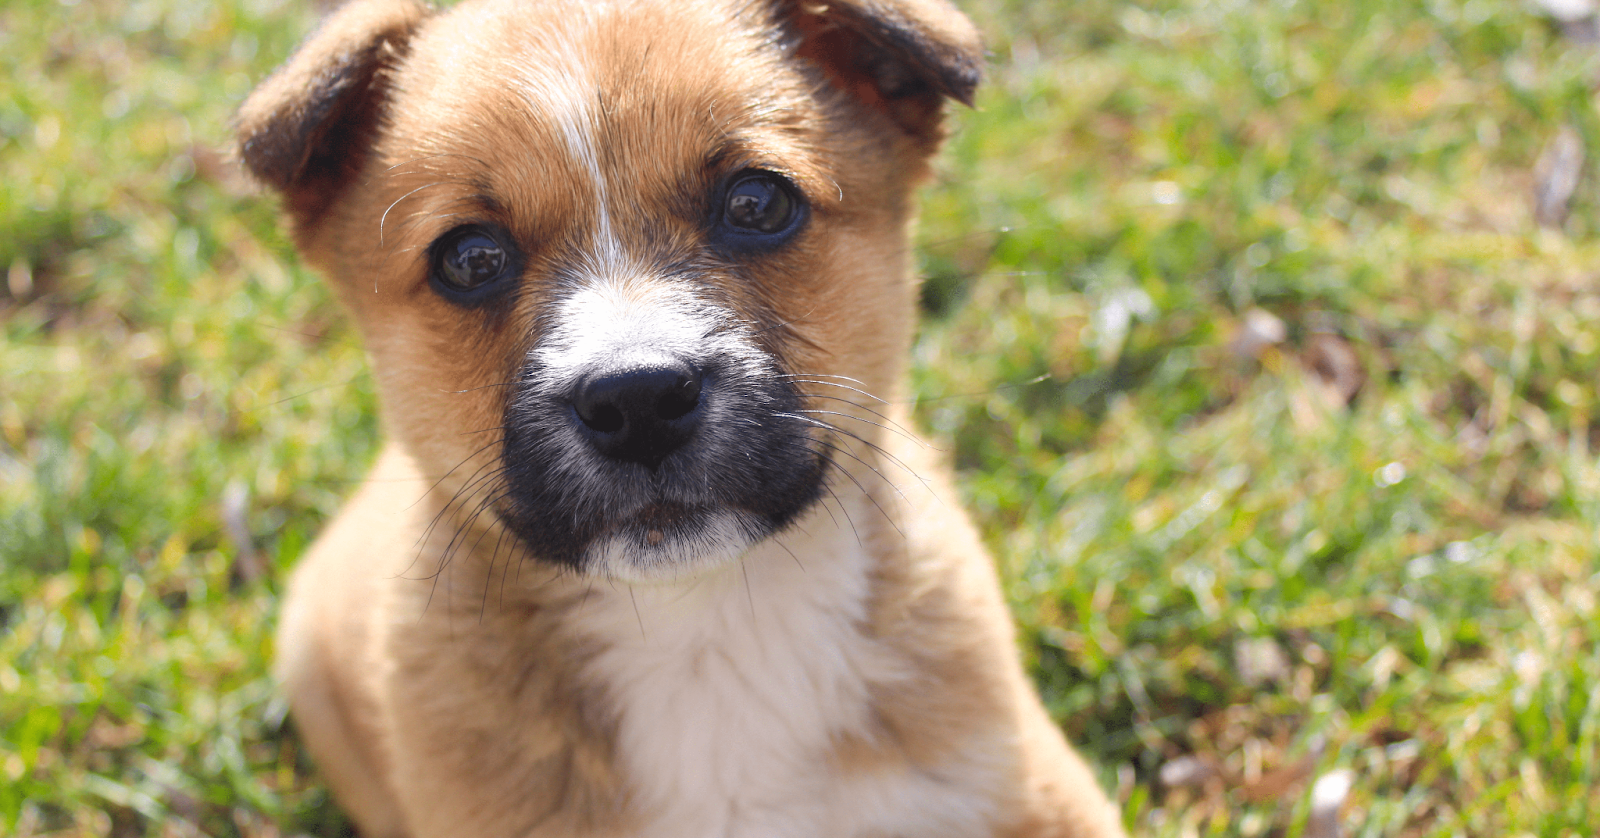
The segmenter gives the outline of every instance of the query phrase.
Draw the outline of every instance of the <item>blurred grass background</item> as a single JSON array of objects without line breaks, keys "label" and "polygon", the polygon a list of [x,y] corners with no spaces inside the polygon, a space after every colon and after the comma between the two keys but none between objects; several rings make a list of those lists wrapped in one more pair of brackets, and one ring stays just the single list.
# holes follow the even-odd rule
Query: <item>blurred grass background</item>
[{"label": "blurred grass background", "polygon": [[[928,318],[917,346],[917,411],[962,471],[962,488],[1002,566],[1030,661],[1049,705],[1142,834],[1276,836],[1316,831],[1309,798],[1318,778],[1351,781],[1338,820],[1352,836],[1591,835],[1600,819],[1600,462],[1593,420],[1600,377],[1600,192],[1587,149],[1600,148],[1594,93],[1600,69],[1592,22],[1561,26],[1517,0],[1073,0],[966,0],[994,54],[978,110],[960,113],[920,228]],[[230,112],[313,23],[308,4],[265,0],[10,0],[0,8],[0,784],[0,832],[25,836],[339,835],[344,827],[299,749],[266,673],[280,580],[375,453],[372,390],[352,331],[284,241],[269,200],[253,193],[226,161]]]}]

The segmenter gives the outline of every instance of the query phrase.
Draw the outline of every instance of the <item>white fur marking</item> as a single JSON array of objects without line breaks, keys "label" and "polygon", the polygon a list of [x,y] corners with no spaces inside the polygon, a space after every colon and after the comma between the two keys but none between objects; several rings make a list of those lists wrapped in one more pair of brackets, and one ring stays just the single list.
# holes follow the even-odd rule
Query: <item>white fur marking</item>
[{"label": "white fur marking", "polygon": [[755,546],[734,566],[680,584],[620,586],[591,602],[581,616],[582,628],[604,640],[608,650],[597,659],[595,673],[609,687],[620,714],[619,748],[629,780],[648,819],[641,833],[656,838],[793,838],[883,836],[970,836],[986,834],[995,814],[992,801],[975,788],[944,784],[918,771],[905,770],[870,776],[840,776],[830,754],[839,734],[865,735],[870,723],[869,680],[892,670],[892,664],[859,628],[866,616],[871,558],[850,529],[837,527],[819,507],[783,540],[805,560],[802,569],[785,549],[769,540]]},{"label": "white fur marking", "polygon": [[522,69],[521,76],[526,97],[535,113],[552,116],[568,153],[592,181],[595,212],[593,243],[587,254],[591,261],[587,268],[594,274],[606,277],[622,277],[632,265],[614,233],[609,211],[609,197],[606,179],[598,161],[595,133],[599,90],[586,72],[581,56],[573,50],[571,40],[564,40],[557,52],[560,61],[554,66]]}]

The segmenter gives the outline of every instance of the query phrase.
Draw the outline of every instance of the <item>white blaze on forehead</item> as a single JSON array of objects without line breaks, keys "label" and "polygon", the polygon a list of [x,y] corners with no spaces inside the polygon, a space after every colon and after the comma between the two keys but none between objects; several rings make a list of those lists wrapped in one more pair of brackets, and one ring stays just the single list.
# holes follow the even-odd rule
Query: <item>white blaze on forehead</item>
[{"label": "white blaze on forehead", "polygon": [[587,178],[594,211],[594,228],[585,255],[591,272],[605,274],[626,270],[627,257],[614,233],[609,212],[609,197],[606,179],[599,163],[598,138],[600,134],[601,92],[590,75],[581,55],[572,48],[573,37],[560,40],[550,51],[554,60],[540,66],[520,68],[521,89],[535,117],[551,120],[564,145],[564,151],[576,164],[575,168]]}]

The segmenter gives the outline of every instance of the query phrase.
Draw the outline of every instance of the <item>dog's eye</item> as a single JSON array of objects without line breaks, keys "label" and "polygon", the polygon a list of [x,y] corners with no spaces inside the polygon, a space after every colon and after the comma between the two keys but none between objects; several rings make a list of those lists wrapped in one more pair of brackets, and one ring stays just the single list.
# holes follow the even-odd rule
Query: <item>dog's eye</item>
[{"label": "dog's eye", "polygon": [[435,274],[441,283],[457,291],[471,291],[499,279],[503,274],[509,261],[505,248],[484,229],[476,227],[464,227],[450,232],[436,243]]},{"label": "dog's eye", "polygon": [[722,219],[724,227],[736,235],[761,237],[765,243],[776,244],[795,228],[803,207],[791,184],[781,176],[768,172],[752,171],[736,176],[724,193]]},{"label": "dog's eye", "polygon": [[786,185],[774,175],[759,173],[741,178],[729,188],[726,200],[725,217],[732,226],[767,234],[779,232],[789,224],[795,212],[795,203]]}]

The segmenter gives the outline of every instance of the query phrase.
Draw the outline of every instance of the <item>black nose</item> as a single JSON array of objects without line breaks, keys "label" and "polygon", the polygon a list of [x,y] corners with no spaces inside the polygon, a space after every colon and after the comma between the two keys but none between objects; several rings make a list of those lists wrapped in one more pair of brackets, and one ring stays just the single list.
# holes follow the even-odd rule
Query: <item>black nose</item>
[{"label": "black nose", "polygon": [[666,361],[584,376],[576,387],[573,406],[592,443],[602,454],[621,461],[638,463],[654,468],[691,438],[699,422],[703,377],[700,369],[686,362]]}]

